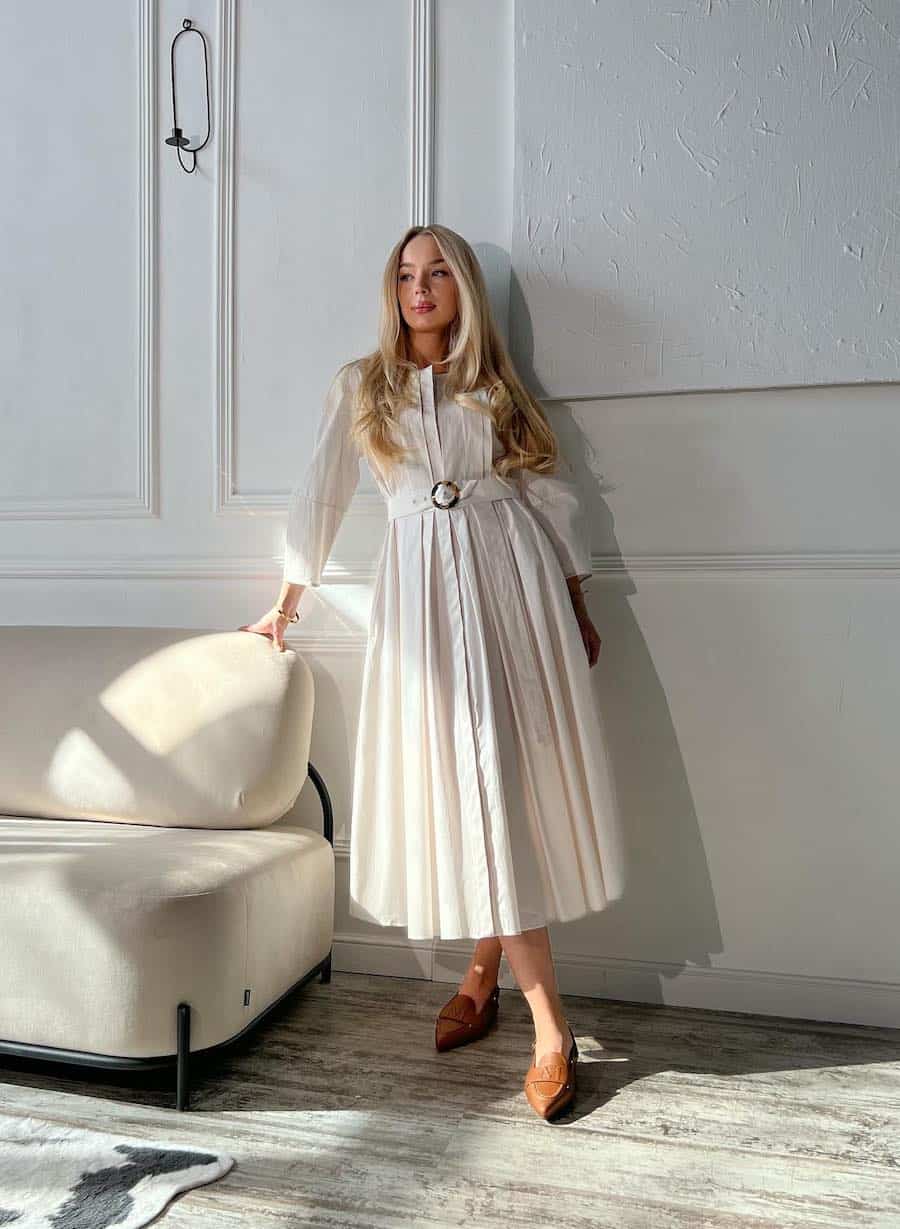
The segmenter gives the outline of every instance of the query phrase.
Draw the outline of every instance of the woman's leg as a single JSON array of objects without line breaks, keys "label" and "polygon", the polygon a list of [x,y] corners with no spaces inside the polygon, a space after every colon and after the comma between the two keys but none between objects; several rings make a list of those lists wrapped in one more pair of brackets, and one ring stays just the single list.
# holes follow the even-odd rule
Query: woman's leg
[{"label": "woman's leg", "polygon": [[539,1064],[541,1057],[550,1052],[569,1053],[571,1043],[568,1024],[558,990],[552,958],[548,929],[544,926],[513,935],[502,935],[498,937],[518,985],[526,999],[532,1014],[536,1039],[535,1060]]},{"label": "woman's leg", "polygon": [[492,936],[478,940],[466,974],[458,988],[458,992],[469,995],[475,1001],[476,1009],[481,1010],[497,982],[502,949],[499,937]]}]

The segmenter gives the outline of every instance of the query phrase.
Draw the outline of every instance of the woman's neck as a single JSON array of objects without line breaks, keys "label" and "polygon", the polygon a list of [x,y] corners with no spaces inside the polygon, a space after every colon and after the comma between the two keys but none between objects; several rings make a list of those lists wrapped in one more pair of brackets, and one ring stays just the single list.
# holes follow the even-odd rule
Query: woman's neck
[{"label": "woman's neck", "polygon": [[432,343],[430,339],[425,341],[424,348],[411,347],[411,357],[420,369],[431,365],[436,374],[444,374],[450,365],[442,357],[446,350],[445,339],[441,338]]}]

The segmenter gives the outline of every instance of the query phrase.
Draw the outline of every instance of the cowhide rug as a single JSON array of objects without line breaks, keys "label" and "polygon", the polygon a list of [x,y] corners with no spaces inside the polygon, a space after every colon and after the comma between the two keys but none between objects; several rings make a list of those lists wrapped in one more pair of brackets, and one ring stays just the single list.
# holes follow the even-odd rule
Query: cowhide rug
[{"label": "cowhide rug", "polygon": [[234,1166],[234,1157],[169,1142],[155,1142],[99,1132],[37,1119],[0,1114],[0,1226],[16,1229],[134,1229],[154,1220],[176,1194],[219,1179]]}]

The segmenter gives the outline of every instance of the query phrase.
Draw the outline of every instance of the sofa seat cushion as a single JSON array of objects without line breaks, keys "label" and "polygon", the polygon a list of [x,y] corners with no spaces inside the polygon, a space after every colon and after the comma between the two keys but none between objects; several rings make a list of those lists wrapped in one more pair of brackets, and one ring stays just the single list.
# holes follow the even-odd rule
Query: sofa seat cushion
[{"label": "sofa seat cushion", "polygon": [[182,1001],[192,1005],[191,1050],[202,1049],[233,1037],[329,953],[333,939],[334,856],[331,844],[315,831],[286,825],[250,830],[191,829],[0,815],[0,931],[4,938],[0,960],[0,1040],[113,1056],[142,1057],[170,1055],[176,1052],[176,1007]]}]

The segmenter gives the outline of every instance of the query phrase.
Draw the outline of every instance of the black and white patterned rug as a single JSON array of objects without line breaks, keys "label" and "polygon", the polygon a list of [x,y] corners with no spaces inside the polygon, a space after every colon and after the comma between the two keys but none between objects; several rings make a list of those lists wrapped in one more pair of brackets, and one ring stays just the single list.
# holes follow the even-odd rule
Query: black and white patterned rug
[{"label": "black and white patterned rug", "polygon": [[227,1173],[235,1163],[232,1155],[205,1151],[168,1142],[159,1143],[98,1132],[34,1118],[0,1115],[0,1226],[24,1229],[137,1229],[153,1220],[178,1193],[212,1182]]}]

